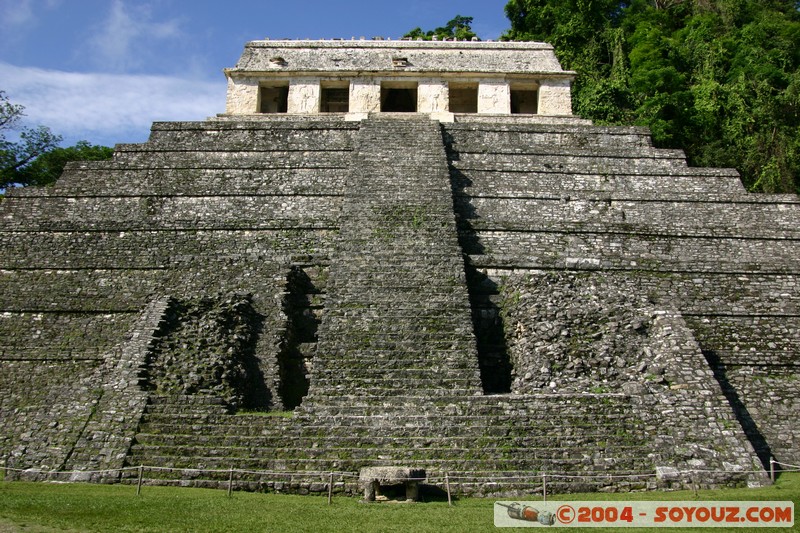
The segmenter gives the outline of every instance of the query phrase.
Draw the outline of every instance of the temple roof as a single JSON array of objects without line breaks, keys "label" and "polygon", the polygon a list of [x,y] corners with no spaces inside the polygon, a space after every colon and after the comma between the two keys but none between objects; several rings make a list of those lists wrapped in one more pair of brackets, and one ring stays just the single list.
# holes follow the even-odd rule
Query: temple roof
[{"label": "temple roof", "polygon": [[561,68],[551,45],[538,42],[476,42],[458,41],[344,40],[317,41],[303,40],[260,40],[247,43],[241,57],[233,69],[225,69],[228,74],[238,74],[273,72],[344,73],[433,73],[440,74],[453,73],[545,75],[549,77],[574,77],[575,73]]}]

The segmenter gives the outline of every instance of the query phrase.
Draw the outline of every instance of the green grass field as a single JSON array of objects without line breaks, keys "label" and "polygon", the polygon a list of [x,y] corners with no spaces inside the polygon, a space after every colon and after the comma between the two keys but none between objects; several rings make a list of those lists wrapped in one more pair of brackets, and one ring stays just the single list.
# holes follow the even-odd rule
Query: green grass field
[{"label": "green grass field", "polygon": [[[19,531],[39,533],[93,531],[112,532],[181,532],[288,532],[297,531],[320,532],[451,532],[518,531],[510,528],[496,529],[493,524],[493,499],[461,499],[450,508],[446,502],[403,504],[386,503],[362,504],[355,498],[335,497],[329,507],[326,497],[262,494],[234,492],[229,499],[224,490],[155,487],[145,486],[137,498],[135,486],[120,485],[65,484],[14,482],[0,482],[0,533]],[[795,508],[800,508],[800,473],[782,474],[776,485],[764,488],[709,491],[654,492],[626,494],[580,494],[553,496],[548,500],[748,500],[795,501]],[[713,528],[713,531],[747,531],[743,528],[732,529]],[[699,531],[695,529],[669,528],[669,531]],[[608,529],[591,528],[586,531],[612,531]]]}]

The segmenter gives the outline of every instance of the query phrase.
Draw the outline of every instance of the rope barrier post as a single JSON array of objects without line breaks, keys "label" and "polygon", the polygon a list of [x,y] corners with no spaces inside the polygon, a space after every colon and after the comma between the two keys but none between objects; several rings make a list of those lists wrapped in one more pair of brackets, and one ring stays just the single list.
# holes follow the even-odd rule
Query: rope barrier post
[{"label": "rope barrier post", "polygon": [[774,457],[770,457],[770,478],[773,483],[775,482],[775,461]]},{"label": "rope barrier post", "polygon": [[547,501],[547,479],[546,472],[542,472],[542,484],[543,502],[546,503]]},{"label": "rope barrier post", "polygon": [[334,476],[333,472],[329,472],[328,491],[328,505],[331,505],[332,501],[333,487],[333,476]]},{"label": "rope barrier post", "polygon": [[234,470],[232,466],[231,467],[229,471],[229,476],[227,492],[227,496],[230,498],[232,494],[233,474]]},{"label": "rope barrier post", "polygon": [[449,476],[447,472],[445,472],[445,481],[447,496],[448,502],[448,506],[452,506],[451,489],[450,490]]},{"label": "rope barrier post", "polygon": [[143,471],[144,467],[145,466],[141,465],[138,468],[138,474],[137,485],[136,496],[140,496],[143,478]]}]

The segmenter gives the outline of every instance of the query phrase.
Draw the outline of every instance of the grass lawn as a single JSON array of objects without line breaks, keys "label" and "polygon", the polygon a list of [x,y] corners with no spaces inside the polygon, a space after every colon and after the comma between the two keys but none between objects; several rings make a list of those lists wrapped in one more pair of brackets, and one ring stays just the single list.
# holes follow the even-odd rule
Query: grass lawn
[{"label": "grass lawn", "polygon": [[[461,499],[448,508],[447,502],[404,504],[382,503],[361,505],[356,498],[335,497],[330,507],[325,497],[264,494],[236,492],[229,499],[224,490],[155,487],[145,486],[137,498],[135,486],[121,485],[61,484],[0,481],[0,533],[19,531],[44,533],[89,531],[116,532],[150,531],[233,532],[351,531],[358,532],[447,532],[518,531],[510,528],[496,529],[493,524],[493,499]],[[580,494],[553,496],[548,500],[750,500],[795,501],[795,509],[800,509],[800,473],[784,473],[775,485],[766,488],[707,491],[655,492],[626,494]],[[743,528],[728,529],[714,528],[713,531],[747,531]],[[669,531],[699,531],[694,529],[669,528]],[[611,531],[611,529],[591,528],[586,531]],[[800,531],[800,523],[794,529]]]}]

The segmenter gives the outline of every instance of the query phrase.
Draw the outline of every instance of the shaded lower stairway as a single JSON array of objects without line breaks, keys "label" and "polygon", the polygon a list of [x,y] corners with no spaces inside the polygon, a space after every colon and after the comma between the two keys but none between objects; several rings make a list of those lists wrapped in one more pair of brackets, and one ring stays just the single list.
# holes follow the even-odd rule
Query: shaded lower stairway
[{"label": "shaded lower stairway", "polygon": [[[222,405],[204,404],[190,398],[152,398],[127,461],[130,466],[145,465],[161,469],[146,469],[145,482],[206,487],[224,487],[228,484],[229,469],[235,469],[235,486],[255,490],[275,490],[275,483],[287,483],[286,492],[297,492],[327,478],[327,472],[357,474],[361,467],[394,464],[426,468],[432,484],[441,485],[445,472],[452,478],[455,490],[464,493],[488,494],[518,488],[532,493],[538,486],[537,473],[591,475],[600,472],[617,475],[651,473],[653,469],[642,421],[633,414],[627,397],[619,395],[541,395],[524,397],[492,396],[470,398],[440,397],[434,403],[423,397],[395,398],[398,405],[379,405],[356,402],[348,406],[318,408],[313,415],[298,413],[290,418],[252,414],[229,415]],[[553,481],[553,491],[597,490],[610,485],[620,486],[619,480],[590,477],[566,482]],[[630,489],[647,489],[649,480],[635,478],[627,481]],[[335,478],[350,482],[347,491],[356,492],[354,477]],[[128,480],[135,480],[135,472],[127,471]],[[274,474],[296,471],[296,476]]]}]

